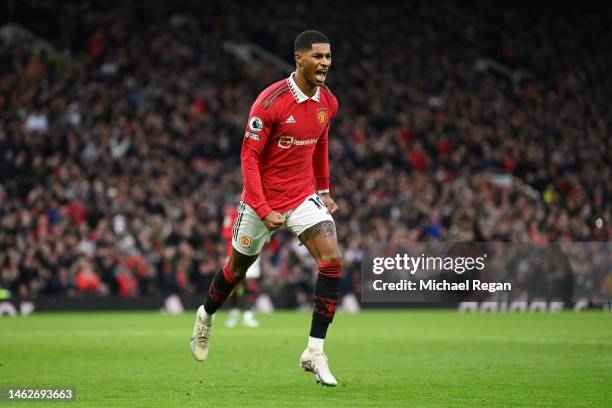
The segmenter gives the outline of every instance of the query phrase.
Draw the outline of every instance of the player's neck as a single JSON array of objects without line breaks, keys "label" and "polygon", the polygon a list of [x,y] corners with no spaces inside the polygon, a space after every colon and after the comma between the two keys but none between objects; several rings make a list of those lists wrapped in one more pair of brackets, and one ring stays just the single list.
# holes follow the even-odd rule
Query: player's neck
[{"label": "player's neck", "polygon": [[315,94],[317,87],[317,86],[309,83],[304,76],[298,69],[295,74],[294,79],[296,84],[299,88],[306,96],[311,97]]}]

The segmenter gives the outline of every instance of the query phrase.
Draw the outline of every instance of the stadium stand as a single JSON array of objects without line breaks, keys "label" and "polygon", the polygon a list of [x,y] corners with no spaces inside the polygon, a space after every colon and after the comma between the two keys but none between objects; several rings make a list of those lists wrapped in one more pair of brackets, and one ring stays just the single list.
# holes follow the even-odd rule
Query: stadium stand
[{"label": "stadium stand", "polygon": [[[327,83],[340,101],[339,115],[332,127],[330,146],[333,194],[342,210],[336,219],[347,266],[342,291],[359,292],[359,266],[362,248],[370,243],[432,241],[573,242],[608,241],[612,232],[612,118],[610,62],[611,35],[605,23],[611,16],[609,8],[603,12],[521,6],[493,9],[484,4],[461,5],[456,2],[375,5],[366,3],[310,1],[299,6],[266,0],[252,4],[228,2],[62,2],[27,0],[3,4],[2,25],[13,21],[51,44],[57,53],[3,38],[0,48],[0,286],[19,296],[90,293],[128,297],[165,293],[204,293],[226,253],[220,235],[224,207],[236,201],[241,185],[239,152],[250,103],[265,85],[284,76],[280,71],[247,63],[224,50],[224,41],[250,41],[291,63],[293,38],[305,28],[321,29],[331,39],[334,63]],[[277,233],[263,254],[264,288],[280,306],[297,307],[308,303],[314,266],[288,234]]]}]

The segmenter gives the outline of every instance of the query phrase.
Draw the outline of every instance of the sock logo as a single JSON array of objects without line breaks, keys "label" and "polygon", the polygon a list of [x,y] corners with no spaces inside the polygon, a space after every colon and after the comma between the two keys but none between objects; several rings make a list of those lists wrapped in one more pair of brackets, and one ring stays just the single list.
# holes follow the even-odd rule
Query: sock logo
[{"label": "sock logo", "polygon": [[337,307],[338,299],[336,298],[331,298],[315,295],[313,296],[314,302],[314,306],[313,310],[315,314],[317,314],[322,317],[330,323],[334,316]]},{"label": "sock logo", "polygon": [[209,290],[209,296],[212,301],[216,303],[219,303],[224,301],[225,300],[225,296],[219,291],[218,291],[213,282]]}]

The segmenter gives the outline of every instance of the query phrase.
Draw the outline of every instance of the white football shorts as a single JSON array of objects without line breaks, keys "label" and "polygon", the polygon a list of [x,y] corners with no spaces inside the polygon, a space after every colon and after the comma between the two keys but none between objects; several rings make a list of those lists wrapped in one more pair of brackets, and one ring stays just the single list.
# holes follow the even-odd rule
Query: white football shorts
[{"label": "white football shorts", "polygon": [[[238,215],[234,224],[233,230],[232,243],[234,249],[245,255],[252,256],[260,253],[265,243],[269,241],[272,235],[276,231],[269,231],[263,222],[254,210],[247,204],[241,201],[238,207]],[[313,194],[305,199],[297,208],[284,213],[286,221],[284,226],[295,235],[298,236],[303,233],[306,229],[323,221],[329,221],[334,222],[333,218],[317,194]]]},{"label": "white football shorts", "polygon": [[245,276],[246,279],[257,279],[261,277],[261,260],[259,256],[255,261],[249,268]]}]

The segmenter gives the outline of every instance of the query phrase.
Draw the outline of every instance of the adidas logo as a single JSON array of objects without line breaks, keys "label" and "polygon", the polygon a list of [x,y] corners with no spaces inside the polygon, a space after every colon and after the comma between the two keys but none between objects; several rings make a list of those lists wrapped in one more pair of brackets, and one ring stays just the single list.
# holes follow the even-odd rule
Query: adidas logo
[{"label": "adidas logo", "polygon": [[290,115],[286,120],[286,124],[292,124],[296,123],[296,122],[292,115]]}]

